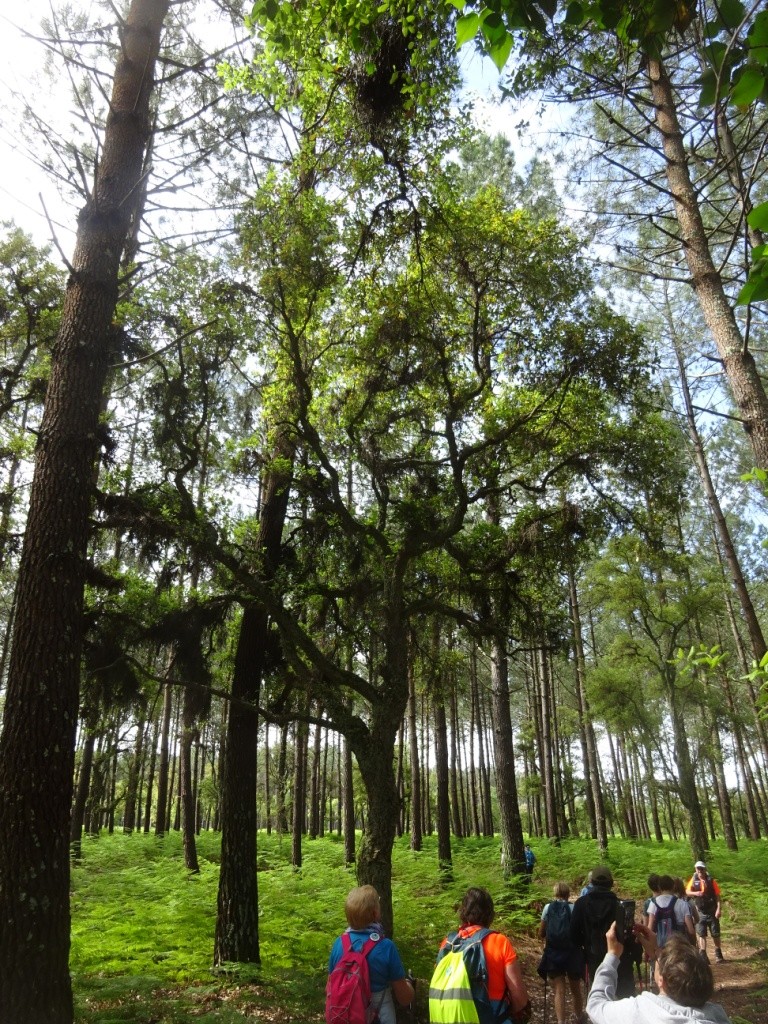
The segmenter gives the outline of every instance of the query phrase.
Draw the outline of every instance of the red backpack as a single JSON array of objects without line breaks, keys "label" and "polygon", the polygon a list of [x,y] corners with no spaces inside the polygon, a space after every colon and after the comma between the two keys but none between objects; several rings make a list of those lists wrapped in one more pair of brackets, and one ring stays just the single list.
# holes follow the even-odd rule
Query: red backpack
[{"label": "red backpack", "polygon": [[328,1024],[372,1024],[376,1017],[376,1011],[371,1006],[371,995],[369,971],[367,956],[379,940],[379,936],[374,934],[367,940],[360,951],[353,951],[351,939],[348,933],[342,933],[341,938],[343,954],[329,975],[326,987],[326,1000],[325,1019]]}]

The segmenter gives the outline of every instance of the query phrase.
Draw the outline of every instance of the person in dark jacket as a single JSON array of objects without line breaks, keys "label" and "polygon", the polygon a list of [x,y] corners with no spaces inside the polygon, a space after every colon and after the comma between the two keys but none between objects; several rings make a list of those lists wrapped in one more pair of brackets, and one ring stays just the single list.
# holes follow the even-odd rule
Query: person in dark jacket
[{"label": "person in dark jacket", "polygon": [[[615,921],[622,936],[625,930],[624,909],[621,902],[612,890],[614,882],[612,873],[607,866],[601,865],[592,870],[591,877],[593,888],[575,901],[571,917],[571,938],[574,945],[583,950],[586,962],[588,981],[591,985],[598,967],[602,962],[607,951],[606,933]],[[633,973],[634,944],[631,940],[625,946],[618,968],[618,997],[634,995],[635,989]]]}]

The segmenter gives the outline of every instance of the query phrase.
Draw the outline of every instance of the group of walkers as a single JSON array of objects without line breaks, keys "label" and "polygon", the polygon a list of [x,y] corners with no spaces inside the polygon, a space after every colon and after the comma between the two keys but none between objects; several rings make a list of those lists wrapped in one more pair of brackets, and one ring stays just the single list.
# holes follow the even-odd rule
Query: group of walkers
[{"label": "group of walkers", "polygon": [[673,939],[678,958],[687,963],[697,959],[706,965],[705,975],[711,976],[706,946],[708,933],[712,938],[716,963],[724,961],[720,939],[720,891],[717,882],[709,875],[704,861],[697,861],[691,878],[685,884],[681,878],[653,874],[647,879],[651,894],[644,902],[642,914],[638,915],[635,901],[619,899],[613,891],[614,879],[611,870],[603,865],[594,868],[574,905],[569,903],[570,890],[564,882],[555,884],[553,901],[544,907],[538,934],[546,942],[538,972],[551,988],[556,1024],[566,1024],[566,981],[570,987],[574,1018],[582,1024],[588,1017],[595,1019],[588,1001],[585,1012],[584,981],[590,988],[590,1000],[594,1001],[593,993],[605,992],[605,987],[596,989],[595,983],[601,971],[604,980],[607,954],[613,957],[610,963],[615,975],[611,998],[633,998],[638,987],[650,993],[654,989],[661,991],[656,974],[661,952]]},{"label": "group of walkers", "polygon": [[[554,888],[554,899],[543,908],[538,933],[545,945],[537,971],[544,980],[544,1024],[549,1007],[549,991],[557,1024],[568,1024],[567,996],[570,991],[575,1024],[729,1024],[723,1008],[709,1001],[715,985],[706,950],[707,935],[712,936],[716,961],[723,961],[720,939],[720,890],[700,860],[687,884],[666,875],[651,875],[647,881],[651,892],[639,915],[634,901],[620,900],[613,891],[612,871],[604,864],[593,869],[579,897],[571,904],[568,884],[559,881]],[[442,940],[429,990],[429,1018],[432,1023],[475,1022],[482,1024],[527,1024],[531,1016],[531,1005],[518,957],[508,937],[491,929],[495,907],[488,891],[474,886],[467,891],[458,909],[460,927]],[[330,1024],[396,1024],[396,1003],[405,1007],[414,1001],[415,981],[405,970],[395,944],[383,936],[378,893],[369,885],[350,891],[345,907],[349,928],[334,941],[329,961],[325,1019]],[[636,979],[642,992],[636,996]]]}]

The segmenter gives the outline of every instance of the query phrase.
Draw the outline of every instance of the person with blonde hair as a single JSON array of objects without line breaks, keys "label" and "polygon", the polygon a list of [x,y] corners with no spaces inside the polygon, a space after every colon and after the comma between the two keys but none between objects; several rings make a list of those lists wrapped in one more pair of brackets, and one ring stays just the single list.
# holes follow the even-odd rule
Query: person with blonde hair
[{"label": "person with blonde hair", "polygon": [[573,1004],[573,1011],[577,1019],[581,1021],[584,1008],[583,980],[585,969],[584,952],[571,941],[570,934],[572,906],[569,901],[570,889],[566,882],[559,881],[553,887],[554,900],[546,905],[542,912],[538,935],[545,943],[542,957],[537,970],[545,982],[545,1003],[546,999],[546,984],[551,983],[556,1020],[560,1024],[565,1024],[567,1018],[566,1009],[566,977],[569,981]]},{"label": "person with blonde hair", "polygon": [[385,936],[381,920],[380,898],[376,889],[370,885],[364,885],[350,890],[345,902],[345,914],[349,927],[334,941],[329,958],[328,969],[329,976],[347,951],[366,952],[370,980],[371,998],[370,1006],[375,1010],[379,1024],[396,1024],[395,1000],[402,1006],[407,1006],[414,998],[414,986],[404,968],[398,951],[393,941]]}]

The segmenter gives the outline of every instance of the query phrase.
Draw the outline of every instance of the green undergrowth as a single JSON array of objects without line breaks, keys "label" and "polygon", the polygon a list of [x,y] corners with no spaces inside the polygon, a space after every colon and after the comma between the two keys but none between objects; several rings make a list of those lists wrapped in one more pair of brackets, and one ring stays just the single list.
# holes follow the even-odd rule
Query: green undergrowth
[{"label": "green undergrowth", "polygon": [[[291,837],[260,834],[258,852],[261,967],[232,965],[216,973],[211,969],[221,837],[207,832],[198,837],[199,875],[186,872],[180,835],[173,833],[161,839],[145,834],[105,836],[84,842],[82,861],[72,869],[72,968],[78,1024],[108,1024],[129,1021],[139,1024],[188,1024],[215,1021],[219,1024],[244,1020],[307,1021],[322,1020],[325,971],[330,943],[345,925],[342,902],[355,883],[354,871],[344,866],[343,843],[335,836],[304,843],[302,871],[291,869]],[[455,907],[468,885],[483,885],[493,893],[498,910],[496,926],[521,939],[535,934],[541,902],[549,898],[553,882],[563,878],[577,892],[588,870],[598,862],[593,842],[569,839],[556,846],[542,839],[531,843],[538,859],[532,885],[518,878],[505,883],[500,869],[498,839],[455,840],[452,870],[439,870],[435,838],[426,837],[423,851],[414,854],[406,836],[396,842],[393,860],[393,893],[396,939],[404,961],[419,979],[428,979],[440,939],[455,923]],[[714,843],[709,864],[724,891],[724,928],[763,937],[768,933],[768,843],[743,844],[736,855]],[[690,850],[685,842],[659,844],[611,840],[609,861],[621,896],[642,900],[646,894],[645,880],[650,871],[688,876],[693,871]]]}]

